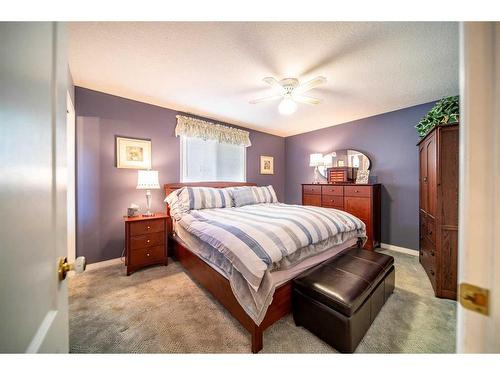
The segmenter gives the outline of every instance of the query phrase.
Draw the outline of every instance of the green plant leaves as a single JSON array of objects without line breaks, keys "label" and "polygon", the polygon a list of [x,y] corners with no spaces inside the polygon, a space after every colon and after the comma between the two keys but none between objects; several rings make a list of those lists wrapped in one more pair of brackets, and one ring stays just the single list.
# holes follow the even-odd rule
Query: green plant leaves
[{"label": "green plant leaves", "polygon": [[454,123],[459,121],[459,96],[452,96],[444,98],[437,102],[433,108],[425,115],[415,127],[419,135],[423,137],[437,125],[440,124],[445,124]]}]

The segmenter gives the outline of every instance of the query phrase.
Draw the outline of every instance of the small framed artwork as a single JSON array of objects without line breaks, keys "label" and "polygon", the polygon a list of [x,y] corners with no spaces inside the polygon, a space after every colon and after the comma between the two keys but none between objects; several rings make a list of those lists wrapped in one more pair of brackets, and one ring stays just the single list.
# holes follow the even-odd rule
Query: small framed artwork
[{"label": "small framed artwork", "polygon": [[260,159],[260,174],[268,174],[273,175],[274,173],[274,158],[270,156],[261,156]]},{"label": "small framed artwork", "polygon": [[357,173],[356,180],[356,184],[368,184],[369,178],[369,170],[359,170]]},{"label": "small framed artwork", "polygon": [[151,169],[151,139],[128,138],[119,136],[115,136],[116,150],[116,168],[141,169]]}]

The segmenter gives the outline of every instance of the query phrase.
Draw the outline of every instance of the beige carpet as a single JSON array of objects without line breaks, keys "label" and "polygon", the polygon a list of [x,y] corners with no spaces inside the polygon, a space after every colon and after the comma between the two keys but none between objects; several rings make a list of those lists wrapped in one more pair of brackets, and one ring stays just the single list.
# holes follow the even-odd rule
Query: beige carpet
[{"label": "beige carpet", "polygon": [[[177,262],[171,262],[167,267],[159,266],[145,269],[127,277],[124,271],[124,266],[116,265],[92,271],[70,278],[70,350],[74,353],[248,353],[250,349],[250,335],[205,290],[194,282]],[[395,257],[396,271],[396,290],[379,314],[357,349],[357,353],[450,353],[455,351],[456,302],[438,299],[433,296],[430,283],[416,257],[385,250],[383,251]],[[294,325],[293,318],[289,314],[264,332],[264,353],[335,353],[333,349],[305,329]]]}]

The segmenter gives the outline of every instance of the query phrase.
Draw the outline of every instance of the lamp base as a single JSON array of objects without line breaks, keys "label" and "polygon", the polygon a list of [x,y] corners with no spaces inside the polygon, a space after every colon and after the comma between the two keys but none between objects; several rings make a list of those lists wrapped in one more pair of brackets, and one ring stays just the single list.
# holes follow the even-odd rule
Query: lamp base
[{"label": "lamp base", "polygon": [[319,171],[318,166],[316,166],[314,170],[314,179],[313,184],[320,184]]},{"label": "lamp base", "polygon": [[148,188],[148,190],[146,190],[146,212],[141,216],[146,217],[150,217],[155,215],[153,214],[155,213],[151,212],[151,192]]}]

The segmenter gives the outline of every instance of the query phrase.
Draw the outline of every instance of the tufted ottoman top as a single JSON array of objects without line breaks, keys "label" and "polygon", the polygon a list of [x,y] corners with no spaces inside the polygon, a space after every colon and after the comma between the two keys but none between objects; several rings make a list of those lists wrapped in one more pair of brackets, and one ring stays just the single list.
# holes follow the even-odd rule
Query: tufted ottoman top
[{"label": "tufted ottoman top", "polygon": [[295,278],[293,282],[294,288],[313,299],[322,303],[347,316],[352,316],[393,266],[394,258],[388,255],[352,247],[345,252],[309,270]]}]

